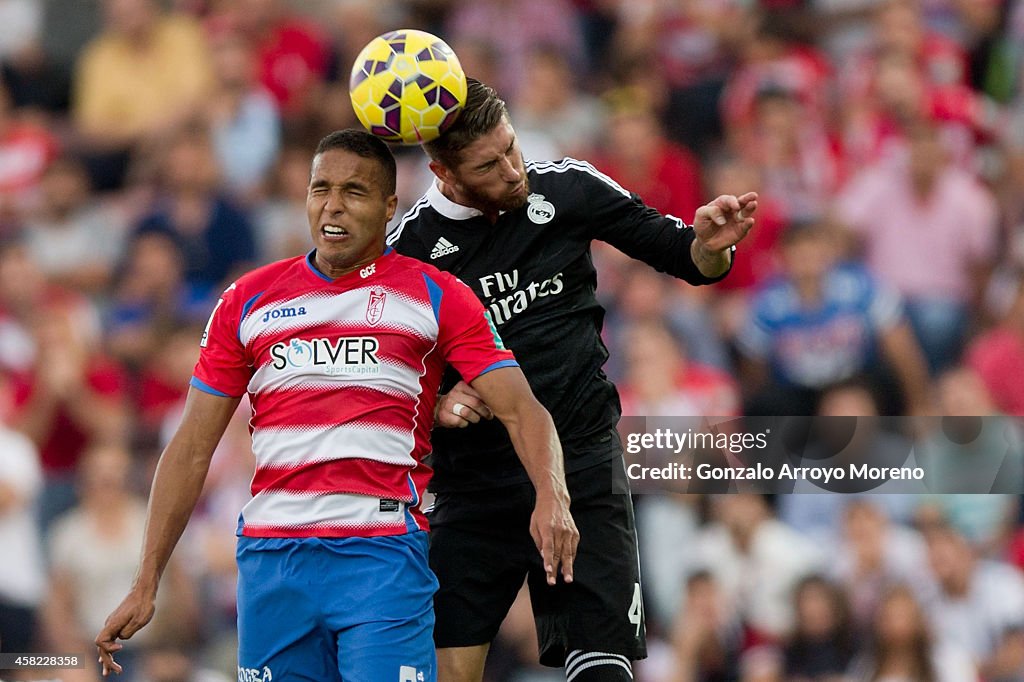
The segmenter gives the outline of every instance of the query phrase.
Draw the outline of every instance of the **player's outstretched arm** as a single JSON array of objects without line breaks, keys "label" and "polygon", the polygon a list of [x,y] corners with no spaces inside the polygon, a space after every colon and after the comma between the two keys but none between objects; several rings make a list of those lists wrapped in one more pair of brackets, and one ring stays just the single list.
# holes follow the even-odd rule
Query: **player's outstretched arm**
[{"label": "player's outstretched arm", "polygon": [[733,195],[721,195],[709,203],[697,209],[694,219],[693,226],[697,238],[691,245],[691,255],[696,266],[707,277],[717,277],[727,270],[731,261],[730,248],[742,240],[754,225],[753,215],[757,208],[758,195],[752,191],[738,197]]},{"label": "player's outstretched arm", "polygon": [[531,519],[531,534],[542,556],[548,584],[555,585],[559,567],[566,583],[572,581],[574,560],[580,536],[570,513],[570,499],[565,481],[563,455],[554,425],[549,414],[533,395],[524,375],[519,367],[504,367],[486,373],[476,378],[471,385],[494,414],[506,427],[516,451],[536,490],[536,503]]},{"label": "player's outstretched arm", "polygon": [[116,640],[130,638],[153,618],[158,583],[174,548],[189,519],[203,488],[212,455],[238,404],[240,399],[215,396],[195,389],[189,390],[181,423],[160,458],[152,485],[140,566],[131,590],[119,606],[110,614],[95,641],[104,677],[112,670],[120,674],[122,667],[113,660],[113,654],[123,647]]}]

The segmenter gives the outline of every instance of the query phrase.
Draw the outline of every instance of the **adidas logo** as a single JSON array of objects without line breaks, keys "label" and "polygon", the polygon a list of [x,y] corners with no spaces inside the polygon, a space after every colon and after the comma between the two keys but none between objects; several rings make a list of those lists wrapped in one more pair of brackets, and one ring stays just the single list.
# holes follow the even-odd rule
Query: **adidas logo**
[{"label": "adidas logo", "polygon": [[460,251],[459,246],[453,244],[443,237],[440,237],[430,253],[430,259],[435,259]]}]

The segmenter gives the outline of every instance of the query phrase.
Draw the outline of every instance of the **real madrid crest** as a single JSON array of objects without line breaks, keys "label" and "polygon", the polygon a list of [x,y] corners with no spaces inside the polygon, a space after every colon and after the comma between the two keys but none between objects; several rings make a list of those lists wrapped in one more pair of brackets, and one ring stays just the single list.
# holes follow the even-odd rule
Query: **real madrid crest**
[{"label": "real madrid crest", "polygon": [[530,194],[528,198],[528,207],[527,211],[529,219],[536,224],[545,224],[551,221],[555,214],[555,207],[548,201],[546,201],[544,195],[538,194]]}]

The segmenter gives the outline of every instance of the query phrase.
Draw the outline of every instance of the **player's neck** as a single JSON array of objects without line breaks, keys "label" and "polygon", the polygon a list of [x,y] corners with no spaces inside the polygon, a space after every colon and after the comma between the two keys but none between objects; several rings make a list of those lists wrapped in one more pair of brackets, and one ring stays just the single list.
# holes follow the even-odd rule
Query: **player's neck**
[{"label": "player's neck", "polygon": [[493,224],[497,221],[500,211],[492,206],[484,206],[475,201],[470,197],[459,191],[453,186],[446,183],[438,177],[437,182],[438,188],[442,195],[454,203],[460,206],[473,209],[480,211],[487,220]]},{"label": "player's neck", "polygon": [[333,280],[339,278],[355,271],[361,269],[380,258],[383,254],[384,249],[382,248],[380,253],[360,259],[356,264],[334,265],[325,260],[321,253],[318,249],[312,259],[313,266],[323,275]]}]

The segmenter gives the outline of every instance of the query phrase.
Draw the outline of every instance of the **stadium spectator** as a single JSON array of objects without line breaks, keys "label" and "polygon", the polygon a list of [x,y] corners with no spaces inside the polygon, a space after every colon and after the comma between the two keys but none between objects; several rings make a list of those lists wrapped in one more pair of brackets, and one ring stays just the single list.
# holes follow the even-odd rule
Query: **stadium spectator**
[{"label": "stadium spectator", "polygon": [[874,11],[873,22],[870,39],[860,52],[844,62],[842,74],[843,92],[855,95],[862,93],[866,85],[865,79],[870,77],[874,70],[873,60],[887,53],[894,53],[906,56],[921,67],[927,84],[933,87],[944,87],[968,83],[969,76],[966,55],[963,47],[953,40],[930,28],[926,22],[924,3],[903,2],[899,0],[885,0],[878,3]]},{"label": "stadium spectator", "polygon": [[[736,361],[735,345],[737,336],[748,316],[751,296],[757,288],[777,273],[779,266],[778,245],[781,234],[786,227],[781,204],[769,196],[759,194],[758,225],[745,239],[742,257],[736,259],[728,277],[715,285],[714,303],[705,307],[705,312],[713,318],[718,335],[731,351],[730,369],[735,371]],[[757,186],[759,179],[759,170],[739,156],[723,152],[713,156],[704,167],[709,192],[713,197],[727,192],[729,187]],[[600,277],[606,277],[603,268]]]},{"label": "stadium spectator", "polygon": [[601,150],[595,160],[595,165],[622,185],[637,193],[645,203],[663,214],[675,216],[691,216],[704,202],[700,163],[690,151],[666,139],[651,104],[645,100],[644,92],[631,88],[609,91],[604,96],[608,112]]},{"label": "stadium spectator", "polygon": [[141,144],[154,142],[197,115],[212,84],[212,75],[208,46],[200,27],[192,18],[176,13],[165,13],[155,0],[103,0],[104,28],[86,47],[79,57],[73,83],[73,121],[85,147],[89,152],[88,163],[95,186],[102,191],[122,187],[131,152]]},{"label": "stadium spectator", "polygon": [[30,319],[34,345],[34,361],[27,371],[14,375],[16,412],[13,423],[39,447],[46,481],[41,501],[40,526],[44,531],[56,516],[70,507],[73,502],[72,476],[81,455],[89,446],[119,442],[127,436],[128,416],[125,410],[125,376],[122,367],[103,352],[98,322],[92,308],[68,301],[40,305]]},{"label": "stadium spectator", "polygon": [[[710,289],[689,287],[665,278],[648,268],[631,260],[627,260],[620,274],[622,280],[615,297],[610,303],[608,316],[610,323],[606,338],[611,350],[623,348],[628,329],[637,322],[653,320],[665,324],[686,349],[688,357],[695,363],[728,372],[730,366],[728,350],[716,331],[707,324],[709,304],[713,295]],[[613,352],[607,367],[608,375],[618,380],[623,377],[625,357]]]},{"label": "stadium spectator", "polygon": [[[808,442],[805,462],[830,458],[829,464],[849,465],[876,462],[881,466],[911,466],[915,464],[912,453],[913,443],[893,426],[892,421],[880,418],[879,389],[860,377],[829,386],[824,390],[818,403],[817,414],[821,419],[806,422],[809,428],[834,428],[844,433],[848,424],[853,427],[848,439],[842,441],[839,447],[812,439]],[[793,487],[793,494],[779,495],[776,501],[779,518],[795,530],[821,544],[834,549],[842,543],[843,518],[850,504],[860,502],[875,506],[891,523],[908,524],[913,520],[918,501],[917,494],[926,491],[925,485],[903,481],[874,482],[858,491],[845,490],[840,494],[826,492],[811,481],[797,481]]]},{"label": "stadium spectator", "polygon": [[449,14],[447,24],[448,33],[456,43],[467,38],[488,41],[497,52],[498,77],[493,85],[514,102],[523,89],[529,86],[527,64],[533,48],[548,45],[558,45],[574,69],[585,68],[581,29],[569,0],[521,0],[512,4],[501,0],[480,0],[472,3],[457,3]]},{"label": "stadium spectator", "polygon": [[765,500],[760,495],[735,493],[712,498],[715,521],[700,531],[693,548],[695,565],[711,574],[725,597],[730,616],[739,617],[748,629],[743,640],[748,644],[778,641],[792,630],[795,615],[792,606],[791,593],[800,580],[825,568],[825,555],[821,549],[774,518]]},{"label": "stadium spectator", "polygon": [[742,61],[730,72],[722,98],[721,105],[726,127],[726,136],[731,142],[737,134],[736,145],[743,145],[745,130],[753,121],[758,93],[766,89],[781,90],[789,93],[799,103],[804,123],[811,129],[827,126],[829,114],[830,94],[834,88],[832,66],[816,46],[808,41],[807,26],[798,10],[777,10],[752,14],[745,24],[753,31],[738,45]]},{"label": "stadium spectator", "polygon": [[53,11],[55,2],[45,3],[34,0],[8,0],[0,5],[0,78],[11,97],[14,107],[29,107],[41,111],[63,114],[67,111],[70,88],[70,70],[55,57],[47,44],[50,38],[47,32],[50,28],[45,20],[47,14]]},{"label": "stadium spectator", "polygon": [[[330,68],[328,72],[328,79],[338,82],[343,88],[347,97],[348,80],[356,58],[361,49],[375,38],[397,25],[409,25],[409,14],[412,8],[385,6],[371,0],[351,0],[336,4],[326,12],[326,18],[329,25],[332,51]],[[462,63],[461,52],[457,52]]]},{"label": "stadium spectator", "polygon": [[639,497],[636,513],[642,572],[649,626],[652,632],[668,633],[675,621],[681,628],[687,621],[678,621],[680,611],[683,607],[687,585],[686,577],[694,571],[693,545],[700,526],[699,499],[697,495],[674,494],[667,492]]},{"label": "stadium spectator", "polygon": [[6,61],[30,49],[36,49],[43,22],[43,7],[38,3],[31,0],[9,0],[0,7],[0,61]]},{"label": "stadium spectator", "polygon": [[[995,253],[997,234],[997,207],[994,197],[971,176],[950,163],[933,124],[921,123],[909,130],[909,153],[900,159],[882,160],[866,167],[852,178],[835,202],[838,216],[862,239],[867,263],[874,274],[905,297],[907,316],[933,373],[958,361],[969,322],[969,308],[978,304]],[[900,255],[910,250],[917,256],[908,260]],[[885,205],[883,213],[873,209]]]},{"label": "stadium spectator", "polygon": [[9,426],[13,399],[11,382],[4,372],[0,371],[0,547],[4,547],[4,559],[0,564],[0,638],[5,652],[30,652],[37,646],[36,631],[39,607],[44,599],[45,581],[40,538],[35,516],[35,506],[42,487],[43,478],[37,449],[32,442]]},{"label": "stadium spectator", "polygon": [[781,236],[782,273],[765,285],[752,301],[750,316],[737,341],[746,359],[746,389],[752,391],[747,411],[753,414],[813,414],[823,388],[862,373],[881,376],[890,371],[897,376],[904,403],[910,411],[925,412],[928,381],[920,350],[902,316],[901,301],[897,295],[856,264],[840,262],[839,237],[833,227],[822,224],[799,224],[790,226]]},{"label": "stadium spectator", "polygon": [[658,320],[649,318],[632,324],[622,340],[626,366],[625,376],[620,385],[620,396],[625,416],[701,416],[722,417],[738,415],[740,406],[738,390],[731,376],[721,370],[689,361],[684,350],[666,326]]},{"label": "stadium spectator", "polygon": [[843,161],[838,143],[827,133],[823,122],[810,118],[796,93],[768,83],[755,93],[751,122],[735,131],[733,145],[745,161],[759,171],[758,185],[779,209],[785,222],[809,222],[823,219],[832,197],[842,181],[844,173]]},{"label": "stadium spectator", "polygon": [[38,116],[32,116],[13,108],[10,92],[5,84],[0,83],[0,203],[4,204],[4,211],[17,215],[36,206],[39,199],[40,185],[46,169],[59,152],[59,140]]},{"label": "stadium spectator", "polygon": [[926,615],[911,589],[904,585],[896,585],[889,589],[875,614],[866,649],[854,664],[852,671],[852,679],[873,682],[889,682],[893,680],[913,680],[917,682],[963,682],[977,679],[978,672],[967,655],[960,649],[957,641],[934,640]]},{"label": "stadium spectator", "polygon": [[904,525],[891,521],[885,514],[885,493],[868,497],[862,497],[846,505],[841,538],[831,559],[830,572],[847,593],[854,625],[863,630],[867,629],[873,616],[878,610],[885,592],[894,584],[909,584],[919,598],[929,597],[933,586],[929,576],[926,547],[923,538],[915,531]]},{"label": "stadium spectator", "polygon": [[942,518],[962,533],[986,556],[1002,555],[1008,540],[1012,524],[1016,522],[1020,509],[1019,487],[1024,479],[1024,436],[1017,421],[998,414],[980,378],[971,370],[962,367],[949,370],[939,377],[936,386],[942,420],[928,422],[932,429],[920,437],[915,445],[915,456],[925,471],[925,482],[933,495],[927,497],[917,514],[923,518]]},{"label": "stadium spectator", "polygon": [[44,303],[63,300],[81,302],[81,297],[75,293],[56,287],[49,282],[35,263],[22,238],[0,239],[0,352],[0,367],[6,372],[23,373],[30,370],[35,360],[36,350],[32,332],[33,321],[38,310]]},{"label": "stadium spectator", "polygon": [[185,264],[179,245],[170,235],[157,231],[138,234],[128,243],[126,255],[105,318],[107,342],[112,354],[134,370],[145,367],[163,340],[181,325],[200,320],[208,315],[209,301],[205,290],[189,286],[185,279]]},{"label": "stadium spectator", "polygon": [[[528,56],[526,66],[530,79],[529,87],[522,89],[510,106],[510,111],[517,124],[517,134],[521,137],[525,156],[533,160],[556,160],[566,156],[578,157],[592,152],[602,129],[603,113],[600,102],[584,90],[576,76],[576,71],[559,45],[536,45]],[[542,156],[535,153],[531,143],[533,137],[538,137],[555,152],[549,156]]]},{"label": "stadium spectator", "polygon": [[229,31],[224,31],[211,37],[214,85],[206,105],[206,115],[224,186],[229,193],[242,199],[250,199],[261,189],[275,162],[281,143],[281,124],[276,102],[268,91],[256,80],[254,49],[240,34]]},{"label": "stadium spectator", "polygon": [[315,98],[328,70],[330,57],[327,40],[322,28],[313,21],[306,20],[282,0],[217,0],[212,11],[211,23],[216,30],[237,31],[256,48],[255,60],[259,82],[272,94],[285,121],[301,124],[315,109]]},{"label": "stadium spectator", "polygon": [[[202,338],[203,325],[198,320],[182,320],[162,328],[159,324],[152,328],[154,339],[149,352],[141,358],[143,364],[136,366],[134,391],[135,423],[134,441],[138,446],[157,445],[157,437],[170,414],[180,418],[180,407],[185,398],[187,384],[198,357],[195,340]],[[163,320],[166,325],[171,320]]]},{"label": "stadium spectator", "polygon": [[1014,286],[1016,290],[1011,303],[997,326],[977,336],[969,345],[965,357],[965,363],[978,375],[993,400],[993,408],[1004,414],[1015,416],[1024,416],[1024,384],[1015,378],[1024,376],[1024,275],[1019,275]]},{"label": "stadium spectator", "polygon": [[171,137],[160,164],[159,194],[149,214],[142,217],[135,229],[135,235],[158,232],[168,235],[176,241],[184,257],[186,283],[192,289],[211,298],[242,270],[256,262],[258,257],[253,229],[248,215],[223,195],[220,182],[220,170],[209,134],[205,129],[189,127]]},{"label": "stadium spectator", "polygon": [[962,647],[982,673],[987,669],[1008,629],[1021,627],[1024,616],[1024,580],[1019,571],[1007,565],[979,558],[963,536],[949,527],[932,527],[926,534],[931,568],[940,589],[928,604],[928,611],[932,619],[937,642],[944,645]]},{"label": "stadium spectator", "polygon": [[670,641],[674,659],[671,672],[660,677],[666,682],[697,682],[701,680],[719,680],[736,679],[739,672],[741,652],[746,644],[742,622],[730,605],[727,589],[707,570],[698,570],[685,579],[685,597],[682,601],[670,633]]},{"label": "stadium spectator", "polygon": [[308,244],[306,232],[303,227],[306,221],[305,203],[309,176],[309,162],[308,153],[304,147],[292,143],[284,146],[272,171],[265,199],[252,210],[259,252],[262,261],[271,262],[304,253]]},{"label": "stadium spectator", "polygon": [[[106,614],[115,607],[133,579],[145,528],[146,506],[129,488],[129,479],[133,472],[131,453],[118,446],[99,446],[90,449],[82,456],[78,469],[79,505],[55,521],[49,540],[50,576],[44,617],[49,647],[74,651],[90,651],[92,637],[103,625]],[[196,594],[176,557],[167,571],[167,588],[160,597],[160,622],[141,636],[140,643],[144,645],[166,638],[176,638],[196,629]]]},{"label": "stadium spectator", "polygon": [[37,209],[26,219],[25,239],[32,257],[46,276],[57,285],[98,297],[104,294],[111,283],[115,265],[121,256],[127,225],[121,213],[107,203],[102,203],[92,194],[89,176],[83,164],[72,156],[62,156],[53,162],[44,173],[41,184],[41,200]]},{"label": "stadium spectator", "polygon": [[784,649],[785,679],[791,682],[834,682],[843,678],[858,648],[857,633],[846,595],[842,587],[819,575],[812,575],[801,581],[796,587],[794,594],[795,627],[786,639]]},{"label": "stadium spectator", "polygon": [[620,69],[630,62],[641,64],[664,79],[662,91],[667,100],[657,106],[670,137],[703,157],[719,143],[722,131],[719,101],[736,52],[742,45],[755,7],[733,2],[702,2],[698,0],[670,3],[617,3],[617,31],[613,42],[614,58]]}]

